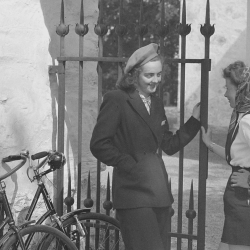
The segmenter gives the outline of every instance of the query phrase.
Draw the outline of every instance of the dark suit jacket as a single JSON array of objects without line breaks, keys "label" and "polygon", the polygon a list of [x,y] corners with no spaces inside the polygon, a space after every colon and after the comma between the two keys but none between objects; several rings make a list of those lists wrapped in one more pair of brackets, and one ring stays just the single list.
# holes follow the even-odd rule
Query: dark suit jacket
[{"label": "dark suit jacket", "polygon": [[171,155],[177,152],[188,143],[190,142],[200,129],[200,122],[192,116],[175,134],[170,132],[163,104],[161,100],[153,95],[151,98],[151,111],[149,115],[144,104],[137,91],[131,93],[120,90],[116,90],[107,93],[104,97],[90,143],[90,148],[93,155],[102,162],[108,165],[114,167],[112,189],[114,208],[118,209],[144,207],[162,207],[169,206],[173,203],[173,198],[168,186],[168,177],[163,160],[157,153],[160,147],[166,154]]}]

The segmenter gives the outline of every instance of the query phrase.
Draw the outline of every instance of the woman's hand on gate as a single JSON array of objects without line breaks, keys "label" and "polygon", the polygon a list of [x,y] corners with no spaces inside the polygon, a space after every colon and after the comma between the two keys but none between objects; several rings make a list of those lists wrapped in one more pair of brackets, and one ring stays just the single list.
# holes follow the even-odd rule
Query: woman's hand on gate
[{"label": "woman's hand on gate", "polygon": [[205,129],[202,125],[201,129],[202,133],[202,139],[206,146],[209,147],[212,142],[212,132],[210,128],[208,126],[207,132],[205,132]]},{"label": "woman's hand on gate", "polygon": [[248,182],[248,177],[249,179],[250,172],[244,169],[241,169],[237,172],[233,172],[233,174],[231,176],[231,186],[234,187],[250,188]]}]

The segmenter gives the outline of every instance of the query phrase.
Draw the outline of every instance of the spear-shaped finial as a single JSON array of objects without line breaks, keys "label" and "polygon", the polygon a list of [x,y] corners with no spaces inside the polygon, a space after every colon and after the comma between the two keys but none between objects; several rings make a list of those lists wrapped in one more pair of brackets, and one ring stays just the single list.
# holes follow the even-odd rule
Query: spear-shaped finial
[{"label": "spear-shaped finial", "polygon": [[187,1],[183,0],[182,11],[182,24],[186,24],[186,2]]},{"label": "spear-shaped finial", "polygon": [[83,36],[87,34],[89,30],[88,25],[89,24],[85,24],[84,26],[84,13],[83,0],[81,0],[80,16],[80,24],[76,24],[75,31],[79,36]]},{"label": "spear-shaped finial", "polygon": [[210,24],[210,5],[209,0],[207,0],[206,9],[206,13],[205,22],[206,24]]},{"label": "spear-shaped finial", "polygon": [[123,0],[120,0],[119,14],[119,24],[121,24],[123,20]]},{"label": "spear-shaped finial", "polygon": [[191,30],[191,26],[190,24],[186,24],[186,2],[187,1],[183,0],[182,11],[182,23],[181,23],[177,25],[177,29],[179,34],[180,35],[184,37],[188,35],[189,34]]},{"label": "spear-shaped finial", "polygon": [[60,24],[57,26],[56,31],[57,34],[62,37],[66,36],[69,32],[69,25],[65,25],[64,22],[64,0],[62,0],[61,3],[61,9],[60,20]]},{"label": "spear-shaped finial", "polygon": [[200,30],[201,34],[205,37],[209,38],[214,34],[215,30],[214,25],[211,25],[210,22],[210,4],[209,0],[207,0],[206,8],[206,12],[205,23],[204,25],[201,25]]},{"label": "spear-shaped finial", "polygon": [[61,13],[60,20],[60,24],[64,24],[64,0],[62,0],[61,3]]},{"label": "spear-shaped finial", "polygon": [[123,0],[120,0],[119,16],[119,24],[115,26],[115,30],[116,34],[120,37],[124,37],[122,36],[126,35],[127,31],[128,31],[126,26],[122,24],[123,18]]},{"label": "spear-shaped finial", "polygon": [[194,209],[194,203],[193,188],[193,181],[192,179],[191,186],[189,200],[189,208],[186,212],[186,217],[189,219],[194,219],[196,216],[196,211]]},{"label": "spear-shaped finial", "polygon": [[110,201],[110,178],[108,173],[107,185],[106,198],[106,200],[103,204],[103,208],[109,213],[110,210],[112,209],[113,205],[112,201]]},{"label": "spear-shaped finial", "polygon": [[84,206],[88,208],[91,208],[93,205],[93,200],[91,198],[91,192],[90,177],[90,171],[88,175],[88,180],[87,193],[87,197],[84,201]]},{"label": "spear-shaped finial", "polygon": [[159,37],[164,38],[166,37],[170,30],[168,25],[165,25],[165,0],[162,0],[161,7],[161,22],[160,26],[157,26],[156,29],[156,33]]},{"label": "spear-shaped finial", "polygon": [[193,181],[192,179],[190,192],[189,203],[189,209],[192,209],[193,211],[194,207],[194,203],[193,192]]},{"label": "spear-shaped finial", "polygon": [[107,189],[106,198],[108,200],[110,200],[110,178],[108,173],[107,185]]},{"label": "spear-shaped finial", "polygon": [[81,0],[81,4],[80,15],[80,24],[84,24],[84,13],[83,4],[83,0]]},{"label": "spear-shaped finial", "polygon": [[98,21],[96,26],[95,24],[94,31],[98,36],[102,37],[107,34],[108,30],[108,27],[104,24],[103,23],[103,0],[99,0],[98,2],[99,12],[99,16]]}]

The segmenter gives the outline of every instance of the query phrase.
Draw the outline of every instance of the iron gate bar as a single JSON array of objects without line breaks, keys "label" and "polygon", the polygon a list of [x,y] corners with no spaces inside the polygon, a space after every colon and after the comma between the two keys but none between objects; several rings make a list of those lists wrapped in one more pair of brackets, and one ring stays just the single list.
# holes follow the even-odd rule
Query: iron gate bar
[{"label": "iron gate bar", "polygon": [[[186,216],[188,219],[188,233],[189,235],[193,235],[193,221],[196,216],[196,213],[194,209],[194,204],[193,187],[193,181],[192,179],[191,185],[189,201],[189,210],[186,211]],[[189,239],[188,242],[188,249],[192,249],[193,240],[191,239]]]},{"label": "iron gate bar", "polygon": [[[211,25],[210,22],[210,5],[209,0],[207,0],[206,8],[205,23],[204,25],[201,25],[200,30],[201,34],[205,37],[205,54],[204,58],[209,58],[210,46],[210,37],[214,34],[215,30],[214,25]],[[208,169],[207,167],[206,175],[208,176]],[[209,76],[208,74],[208,80],[207,80],[209,83]],[[207,129],[207,125],[206,124],[205,129]],[[210,67],[211,69],[211,64]]]},{"label": "iron gate bar", "polygon": [[[81,172],[82,165],[81,161],[82,155],[82,122],[83,114],[82,116],[83,104],[83,61],[79,61],[79,77],[78,106],[78,154],[77,183],[77,208],[78,210],[81,206],[81,176],[82,170]],[[79,38],[79,57],[83,57],[83,38],[86,33],[84,32],[88,31],[84,29],[87,26],[84,26],[84,17],[83,0],[81,0],[80,19],[80,27],[83,28],[82,32],[78,32]],[[75,30],[76,32],[77,34],[77,30]],[[70,194],[69,194],[67,195],[72,195]]]},{"label": "iron gate bar", "polygon": [[[207,178],[208,160],[208,150],[206,146],[202,141],[202,137],[200,133],[200,141],[199,164],[199,172],[198,195],[198,229],[197,227],[198,236],[197,249],[205,249],[205,234],[206,200],[206,182]],[[202,102],[201,103],[201,118],[200,116],[202,126],[207,127],[208,115],[208,89],[209,73],[211,66],[211,59],[204,59],[204,61],[201,65],[201,98]]]},{"label": "iron gate bar", "polygon": [[[58,77],[59,81],[58,94],[58,129],[57,146],[57,150],[61,152],[64,152],[64,131],[65,109],[64,111],[65,103],[65,62],[59,62],[59,68]],[[61,215],[63,214],[63,202],[64,184],[63,186],[64,180],[64,170],[62,167],[60,170],[53,173],[54,179],[56,179],[57,186],[55,190],[54,201],[55,206],[58,214]],[[61,3],[61,8],[60,23],[57,27],[56,32],[60,37],[60,56],[64,56],[65,53],[64,38],[69,32],[69,24],[67,27],[64,23],[64,1],[62,0]]]},{"label": "iron gate bar", "polygon": [[[160,37],[160,54],[163,59],[164,57],[164,49],[163,51],[164,45],[164,38],[166,37],[167,33],[168,32],[164,32],[165,13],[165,2],[166,1],[162,0],[161,5],[161,22],[160,29],[158,34]],[[162,100],[163,98],[163,87],[164,86],[160,85],[159,90],[159,95]],[[163,69],[161,78],[164,79],[165,75],[165,71]],[[159,152],[160,156],[162,153],[161,149]]]},{"label": "iron gate bar", "polygon": [[183,238],[193,240],[198,240],[198,236],[197,235],[193,235],[181,233],[175,233],[171,232],[168,234],[172,237],[179,238]]},{"label": "iron gate bar", "polygon": [[95,57],[62,57],[62,56],[57,58],[58,61],[89,61],[106,62],[126,62],[128,58],[120,57],[101,57],[103,56]]},{"label": "iron gate bar", "polygon": [[[178,206],[177,233],[182,233],[182,221],[183,199],[183,165],[184,153],[184,149],[179,150],[179,172],[178,193]],[[185,109],[184,111],[185,101],[185,64],[181,63],[180,94],[180,126],[184,126],[184,117]],[[185,59],[186,55],[186,35],[190,32],[180,32],[180,30],[179,29],[179,33],[181,36],[181,59]],[[180,23],[180,28],[181,26],[183,31],[187,30],[186,17],[186,4],[185,0],[183,0],[182,11],[182,23]],[[181,245],[182,243],[181,238],[177,238],[177,250],[181,250]]]},{"label": "iron gate bar", "polygon": [[[58,78],[60,83],[58,89],[58,131],[57,146],[57,150],[60,152],[64,152],[64,130],[65,110],[65,62],[59,62],[59,66],[64,70],[58,72]],[[55,172],[57,172],[56,177],[56,181],[57,185],[54,198],[54,203],[56,206],[56,210],[59,215],[63,215],[63,185],[64,179],[63,181],[64,172],[64,168],[62,168]]]},{"label": "iron gate bar", "polygon": [[[108,29],[107,28],[103,23],[103,0],[99,0],[98,4],[99,10],[99,15],[97,25],[95,26],[95,32],[98,36],[98,44],[99,46],[98,57],[103,57],[103,36],[107,33]],[[96,193],[96,212],[100,214],[100,177],[101,167],[101,163],[98,159],[97,164],[97,168]],[[98,78],[98,109],[99,111],[102,100],[102,85],[103,81],[102,77],[103,73],[102,67],[102,63],[103,62],[99,61],[97,66]],[[100,29],[96,29],[97,27]],[[98,233],[99,235],[99,230]]]},{"label": "iron gate bar", "polygon": [[[201,100],[203,100],[201,103],[201,122],[203,126],[207,129],[208,119],[208,96],[209,72],[211,69],[211,60],[209,60],[210,44],[210,37],[214,34],[215,28],[210,23],[210,4],[209,0],[207,0],[206,9],[205,23],[200,29],[201,34],[205,37],[205,58],[208,59],[204,61],[201,66]],[[205,230],[206,208],[206,182],[208,175],[208,149],[202,141],[201,134],[200,136],[200,143],[199,166],[199,173],[198,196],[198,237],[199,239],[197,243],[197,249],[205,249]]]},{"label": "iron gate bar", "polygon": [[[161,14],[160,25],[156,32],[160,38],[160,54],[163,59],[164,57],[164,40],[167,35],[169,32],[168,27],[165,26],[165,0],[161,0],[161,11],[160,16]],[[174,210],[170,210],[169,213],[167,227],[167,232],[168,232],[167,236],[167,240],[166,245],[167,243],[167,249],[170,249],[171,247],[171,238],[169,234],[170,231],[171,233],[171,218],[172,220],[171,212]],[[163,85],[160,85],[159,88],[159,96],[163,101]],[[162,75],[162,79],[166,78],[165,77],[165,72],[164,67],[163,65]],[[169,179],[169,187],[171,193],[171,182]],[[160,148],[159,153],[159,155],[162,156],[162,151]]]},{"label": "iron gate bar", "polygon": [[[115,27],[117,28],[115,29],[117,36],[118,34],[118,54],[117,52],[118,58],[121,58],[123,53],[123,37],[127,32],[127,27],[124,25],[122,25],[123,17],[123,0],[120,0],[119,13],[119,25]],[[118,76],[119,78],[122,74],[122,67],[121,62],[118,62]],[[118,32],[118,28],[120,29]]]},{"label": "iron gate bar", "polygon": [[139,36],[138,41],[139,39],[139,48],[142,47],[143,34],[142,31],[142,26],[143,10],[143,0],[141,0],[140,3],[140,11],[139,16],[140,14],[139,19],[139,27],[138,32]]},{"label": "iron gate bar", "polygon": [[[120,57],[65,57],[61,56],[56,58],[60,62],[69,61],[88,61],[107,62],[112,62],[110,63],[117,62],[125,62],[129,59],[128,58]],[[188,63],[199,64],[203,62],[205,60],[203,59],[189,59],[187,58],[183,59],[173,58],[175,59],[169,58],[165,58],[164,61],[166,63]],[[58,66],[52,66],[50,68],[56,67],[55,68]]]}]

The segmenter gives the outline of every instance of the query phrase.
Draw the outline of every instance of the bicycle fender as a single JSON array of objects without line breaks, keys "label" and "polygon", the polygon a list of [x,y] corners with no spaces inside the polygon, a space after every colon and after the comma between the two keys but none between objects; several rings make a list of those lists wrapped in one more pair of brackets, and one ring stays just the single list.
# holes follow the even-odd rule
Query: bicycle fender
[{"label": "bicycle fender", "polygon": [[62,222],[69,218],[70,217],[71,217],[78,214],[83,213],[89,213],[91,209],[79,209],[75,210],[71,212],[65,214],[61,216],[61,220]]}]

